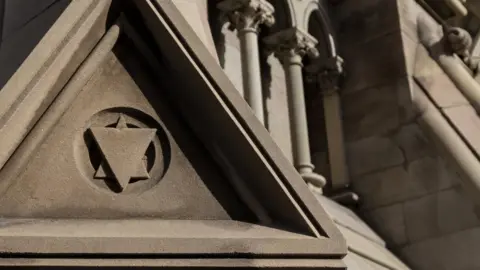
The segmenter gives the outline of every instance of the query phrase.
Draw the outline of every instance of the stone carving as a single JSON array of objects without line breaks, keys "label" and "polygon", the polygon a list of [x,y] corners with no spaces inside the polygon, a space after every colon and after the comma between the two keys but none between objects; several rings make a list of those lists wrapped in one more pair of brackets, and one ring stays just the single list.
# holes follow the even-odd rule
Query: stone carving
[{"label": "stone carving", "polygon": [[343,67],[344,61],[340,56],[337,55],[326,59],[317,58],[310,66],[305,67],[306,75],[306,79],[310,82],[316,82],[324,95],[328,95],[333,93],[339,90],[340,82],[344,75],[344,71]]},{"label": "stone carving", "polygon": [[121,114],[115,128],[109,127],[91,127],[90,130],[96,143],[103,155],[103,159],[95,174],[95,178],[104,179],[115,179],[121,190],[125,190],[131,179],[147,179],[150,177],[146,168],[146,158],[144,158],[147,149],[156,133],[156,129],[146,128],[129,128],[126,123],[124,116]]},{"label": "stone carving", "polygon": [[301,62],[301,58],[307,55],[312,58],[315,58],[319,56],[319,52],[316,48],[317,41],[314,37],[298,28],[291,28],[286,30],[276,33],[265,38],[264,41],[267,46],[267,53],[274,53],[280,61],[285,64],[286,60],[299,55]]},{"label": "stone carving", "polygon": [[469,68],[475,72],[478,72],[478,68],[480,61],[477,57],[472,57],[470,51],[472,44],[472,38],[469,33],[465,30],[461,28],[457,27],[450,27],[446,29],[446,39],[451,48],[453,53],[457,54]]},{"label": "stone carving", "polygon": [[153,119],[139,111],[128,108],[113,108],[98,113],[92,117],[91,123],[84,129],[80,146],[76,145],[79,150],[77,156],[79,166],[86,178],[90,180],[97,186],[118,193],[127,193],[147,190],[161,179],[168,164],[170,150],[167,137],[158,123]]},{"label": "stone carving", "polygon": [[267,26],[271,26],[276,22],[273,15],[274,11],[274,7],[265,0],[225,0],[220,2],[217,6],[223,13],[222,20],[228,20],[230,23],[229,29],[232,30],[236,29],[239,31],[258,31],[259,25],[264,24]]}]

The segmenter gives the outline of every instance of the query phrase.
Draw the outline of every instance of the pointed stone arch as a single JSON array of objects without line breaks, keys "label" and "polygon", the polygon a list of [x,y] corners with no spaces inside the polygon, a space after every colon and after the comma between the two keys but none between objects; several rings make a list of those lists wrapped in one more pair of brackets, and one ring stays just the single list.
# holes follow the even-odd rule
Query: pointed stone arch
[{"label": "pointed stone arch", "polygon": [[326,1],[322,0],[311,0],[306,6],[303,12],[302,21],[301,27],[317,39],[318,42],[317,47],[322,57],[332,57],[337,55],[337,47],[335,30],[332,22],[328,13],[328,9]]},{"label": "pointed stone arch", "polygon": [[270,32],[275,32],[295,26],[297,20],[294,7],[294,3],[290,0],[267,0],[275,7],[275,19],[276,23],[272,28],[271,26]]}]

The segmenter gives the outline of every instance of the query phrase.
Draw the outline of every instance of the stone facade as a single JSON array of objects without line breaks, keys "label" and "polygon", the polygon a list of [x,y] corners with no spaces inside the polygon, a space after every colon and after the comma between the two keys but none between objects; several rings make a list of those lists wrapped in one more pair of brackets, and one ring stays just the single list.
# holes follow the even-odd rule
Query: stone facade
[{"label": "stone facade", "polygon": [[[348,75],[343,94],[344,116],[349,166],[353,187],[362,199],[359,211],[364,218],[413,269],[477,269],[480,262],[469,256],[467,250],[475,250],[479,239],[474,235],[479,223],[473,204],[460,185],[460,178],[456,171],[436,148],[432,138],[421,129],[409,109],[408,97],[413,87],[418,87],[413,80],[416,65],[429,63],[439,70],[437,65],[421,48],[416,28],[415,14],[426,12],[413,1],[369,1],[361,2],[346,1],[337,7],[336,14],[340,29],[340,46],[344,45],[343,49]],[[445,93],[445,86],[451,84],[450,80],[443,72],[430,81],[443,87],[437,88],[432,85],[432,91],[440,91],[446,102],[452,103],[458,93],[456,89],[450,94]],[[465,238],[467,233],[470,237],[467,244]],[[427,77],[432,75],[430,67]]]},{"label": "stone facade", "polygon": [[[70,2],[61,14],[49,15],[54,23],[0,91],[0,188],[2,195],[0,242],[0,254],[2,266],[85,267],[222,268],[250,268],[293,269],[311,268],[346,269],[342,258],[347,254],[347,246],[343,236],[294,167],[277,146],[256,113],[240,95],[212,54],[213,44],[206,22],[207,18],[200,2],[83,0]],[[274,9],[266,1],[228,1],[241,10],[256,11],[261,3],[266,10]],[[41,4],[36,14],[44,14]]]},{"label": "stone facade", "polygon": [[[413,1],[345,1],[331,6],[329,11],[336,28],[338,51],[345,61],[346,76],[341,91],[343,122],[349,173],[353,189],[361,197],[358,212],[387,242],[390,247],[415,269],[470,269],[478,267],[478,262],[472,258],[462,260],[461,246],[452,247],[452,242],[460,245],[467,232],[472,236],[479,223],[472,203],[463,192],[457,172],[437,149],[431,138],[424,132],[417,122],[411,103],[412,88],[418,87],[414,81],[415,65],[435,62],[427,55],[427,59],[416,51],[420,47],[415,15],[425,11]],[[270,58],[263,60],[264,93],[268,111],[266,125],[274,138],[287,156],[291,157],[288,119],[283,72],[280,63]],[[309,129],[315,136],[311,138],[313,155],[318,171],[328,176],[328,162],[325,143],[320,143],[326,138],[319,138],[325,130],[323,126],[323,109],[315,98],[309,98],[306,107],[317,108],[317,114],[309,113]],[[238,42],[234,34],[228,31],[223,31],[227,50],[221,51],[220,56],[224,69],[241,92],[242,86],[239,80],[240,66],[232,64],[239,58]],[[292,12],[298,14],[297,21],[306,21],[305,13],[300,12],[302,5],[292,1]],[[451,83],[447,75],[436,76],[434,84],[441,80]],[[454,94],[444,96],[450,102]]]},{"label": "stone facade", "polygon": [[[344,260],[349,269],[478,269],[480,265],[475,253],[480,243],[480,222],[472,199],[464,185],[465,177],[435,142],[435,137],[424,130],[412,102],[416,90],[426,91],[431,99],[441,108],[472,149],[478,152],[477,125],[478,118],[473,107],[424,46],[418,24],[419,14],[436,24],[414,0],[334,1],[307,1],[273,0],[268,2],[274,9],[275,24],[269,28],[258,25],[258,60],[260,64],[262,105],[261,121],[288,161],[295,163],[295,144],[292,144],[291,106],[289,102],[288,75],[282,62],[267,50],[265,38],[285,29],[295,29],[316,39],[320,62],[338,55],[344,59],[345,76],[340,86],[341,114],[348,177],[346,189],[359,195],[360,201],[349,209],[326,197],[336,193],[329,189],[331,172],[324,109],[324,99],[318,86],[307,79],[304,83],[308,131],[306,137],[310,144],[310,156],[316,172],[326,177],[325,197],[312,188],[318,200],[347,240],[350,252]],[[217,1],[175,0],[174,4],[241,96],[245,97],[244,57],[237,29],[222,19],[222,12],[217,7]],[[0,73],[0,85],[5,84],[67,5],[68,1],[39,1],[34,5],[25,5],[26,0],[5,0],[0,57],[5,66]],[[25,195],[20,183],[13,186],[11,195],[1,198],[6,201],[23,199],[32,203],[28,213],[14,208],[1,210],[4,215],[33,215],[37,217],[63,217],[71,215],[87,217],[100,217],[109,211],[85,212],[78,208],[47,214],[45,208],[52,206],[47,202],[38,203],[38,198]],[[176,217],[183,215],[205,218],[230,219],[215,200],[211,199],[210,204],[171,214]],[[56,148],[46,145],[24,177],[30,180],[43,165],[55,169],[59,163],[41,160],[42,152],[53,156]],[[128,77],[126,72],[117,65],[110,75]],[[190,196],[210,197],[206,187]],[[57,137],[70,121],[64,119],[56,130]],[[4,162],[15,148],[11,147],[0,156]],[[151,216],[158,214],[156,208],[142,214]],[[328,18],[332,24],[311,22]],[[386,247],[395,253],[407,266],[388,251]],[[191,165],[185,157],[183,168]],[[120,209],[132,214],[133,209]],[[48,143],[55,144],[57,140],[51,139]],[[311,63],[304,59],[302,65]],[[113,217],[123,217],[123,212]]]}]

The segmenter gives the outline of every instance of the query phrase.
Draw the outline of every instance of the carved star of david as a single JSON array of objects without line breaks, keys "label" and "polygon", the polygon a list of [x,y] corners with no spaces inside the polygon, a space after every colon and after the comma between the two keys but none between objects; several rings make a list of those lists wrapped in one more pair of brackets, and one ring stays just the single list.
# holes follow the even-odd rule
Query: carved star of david
[{"label": "carved star of david", "polygon": [[103,155],[103,159],[100,165],[97,169],[94,177],[98,179],[114,179],[122,191],[125,189],[132,179],[147,179],[150,177],[148,173],[144,159],[145,154],[156,133],[157,129],[147,128],[129,128],[123,115],[120,115],[115,128],[111,127],[91,127],[90,129],[95,141]]}]

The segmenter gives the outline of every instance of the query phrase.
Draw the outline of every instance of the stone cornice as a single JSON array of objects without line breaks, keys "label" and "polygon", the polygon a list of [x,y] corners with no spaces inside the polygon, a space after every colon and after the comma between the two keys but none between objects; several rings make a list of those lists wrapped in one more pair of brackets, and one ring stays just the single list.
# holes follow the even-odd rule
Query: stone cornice
[{"label": "stone cornice", "polygon": [[265,0],[222,0],[216,7],[222,11],[222,16],[230,22],[230,30],[237,29],[237,31],[253,31],[257,32],[261,24],[265,24],[267,26],[271,26],[276,22],[273,15],[274,11],[274,7]]},{"label": "stone cornice", "polygon": [[298,28],[294,27],[276,33],[269,36],[264,39],[264,41],[267,46],[267,50],[274,53],[281,61],[285,61],[285,57],[290,57],[299,56],[300,61],[303,56],[307,55],[314,58],[318,56],[319,52],[316,48],[318,42],[313,36]]}]

